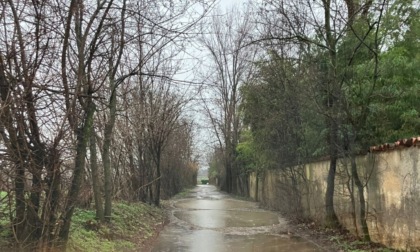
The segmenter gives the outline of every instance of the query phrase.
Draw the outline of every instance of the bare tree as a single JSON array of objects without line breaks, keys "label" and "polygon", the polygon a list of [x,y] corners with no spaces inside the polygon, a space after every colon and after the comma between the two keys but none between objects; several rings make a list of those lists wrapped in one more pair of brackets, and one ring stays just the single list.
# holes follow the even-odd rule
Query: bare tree
[{"label": "bare tree", "polygon": [[176,124],[166,143],[165,148],[162,154],[161,166],[162,174],[161,184],[162,194],[162,198],[168,198],[180,192],[184,188],[193,186],[197,184],[198,162],[197,157],[194,156],[193,145],[193,124],[188,120],[180,118]]},{"label": "bare tree", "polygon": [[[62,125],[63,121],[58,111],[61,106],[53,85],[54,77],[45,69],[55,63],[53,47],[57,46],[57,39],[50,25],[57,20],[50,16],[53,6],[38,2],[28,3],[21,1],[3,1],[1,5],[2,11],[0,18],[2,23],[0,43],[3,49],[0,55],[0,134],[5,147],[5,153],[12,164],[15,216],[12,221],[13,231],[18,247],[31,246],[49,242],[53,234],[59,199],[60,168],[61,142],[65,135],[65,129]],[[45,197],[41,196],[45,191]]]},{"label": "bare tree", "polygon": [[[9,0],[1,2],[0,21],[0,145],[1,181],[5,180],[9,198],[15,201],[9,203],[12,230],[19,249],[28,246],[32,249],[65,245],[69,235],[72,216],[79,200],[82,183],[87,180],[89,170],[86,163],[89,145],[91,175],[98,218],[102,219],[101,187],[102,165],[105,176],[105,217],[109,220],[111,216],[111,199],[115,194],[112,182],[119,180],[122,185],[122,176],[131,175],[125,168],[129,162],[132,168],[134,161],[133,151],[124,156],[123,151],[133,145],[123,133],[122,124],[135,130],[135,125],[127,118],[119,118],[121,110],[131,107],[121,100],[136,91],[135,86],[140,85],[141,100],[144,104],[139,122],[144,125],[141,141],[146,141],[144,133],[153,132],[150,157],[159,157],[151,160],[159,167],[162,145],[169,133],[161,129],[177,127],[183,99],[174,95],[170,87],[175,69],[171,69],[177,52],[185,49],[185,39],[191,37],[190,31],[212,6],[213,0],[206,4],[201,1],[165,2],[148,1],[134,2],[123,0],[86,1],[81,0],[63,1],[44,1]],[[154,84],[153,89],[142,89],[145,84],[134,78],[147,79],[148,85]],[[159,187],[157,183],[155,203],[159,202]],[[121,126],[115,135],[115,124]],[[151,174],[155,180],[159,174]],[[146,114],[149,121],[143,122]]]},{"label": "bare tree", "polygon": [[[96,107],[93,96],[98,87],[106,80],[107,73],[102,69],[107,69],[102,58],[97,56],[99,45],[101,41],[104,30],[107,29],[106,23],[109,12],[114,3],[113,1],[105,1],[90,5],[85,2],[71,1],[65,28],[65,34],[62,51],[62,80],[65,88],[67,116],[70,127],[74,130],[76,137],[76,151],[71,186],[69,190],[65,205],[65,212],[62,216],[63,225],[60,230],[59,235],[60,243],[65,245],[68,239],[71,221],[72,216],[78,199],[84,171],[88,143],[92,132],[93,123]],[[71,88],[77,92],[73,95],[70,94],[69,77],[66,69],[69,61],[76,66],[71,77],[74,84]],[[71,33],[71,27],[74,21],[74,33]],[[87,25],[83,26],[86,19],[88,21]],[[85,7],[89,5],[89,9]],[[93,10],[92,14],[89,10]]]},{"label": "bare tree", "polygon": [[203,35],[199,40],[200,44],[205,48],[209,55],[210,62],[208,67],[209,71],[204,82],[207,87],[202,90],[202,96],[204,103],[204,109],[211,123],[212,129],[218,140],[219,147],[224,150],[224,159],[225,179],[222,181],[221,188],[228,192],[236,192],[238,179],[238,172],[235,166],[236,147],[239,139],[240,125],[240,120],[238,109],[241,99],[239,92],[240,84],[252,78],[252,63],[256,56],[256,48],[252,46],[244,47],[248,44],[253,28],[249,10],[241,12],[238,8],[234,7],[225,15],[214,15],[207,31],[204,27],[202,33],[207,35]]},{"label": "bare tree", "polygon": [[[100,123],[103,127],[98,135],[101,139],[101,154],[104,171],[104,186],[105,198],[104,213],[106,221],[110,221],[112,210],[111,202],[114,194],[119,188],[112,188],[116,181],[112,179],[122,179],[115,174],[120,172],[118,162],[112,165],[112,158],[114,154],[111,149],[111,143],[120,141],[113,133],[118,114],[120,100],[118,96],[122,96],[121,87],[127,85],[124,92],[131,92],[136,90],[133,86],[140,85],[140,104],[144,103],[145,97],[144,79],[150,80],[159,79],[170,79],[173,73],[167,73],[161,69],[162,61],[169,62],[173,60],[176,55],[166,55],[165,58],[161,57],[162,53],[175,44],[182,45],[189,29],[193,28],[196,22],[201,19],[209,7],[204,8],[203,13],[196,16],[190,16],[190,9],[197,2],[187,2],[168,5],[144,1],[129,4],[122,0],[119,7],[116,2],[107,16],[107,30],[102,34],[103,45],[100,50],[102,54],[108,56],[107,88],[101,89],[100,95],[106,98],[106,102],[100,104],[101,116],[97,117],[103,122]],[[181,25],[176,21],[183,18],[191,19],[185,24]],[[100,185],[100,181],[94,181],[93,184]],[[91,178],[97,180],[100,176],[95,176]],[[142,121],[141,125],[145,125]],[[128,159],[132,160],[132,156]]]},{"label": "bare tree", "polygon": [[104,216],[106,221],[109,222],[111,218],[112,206],[112,180],[110,158],[109,154],[113,130],[116,118],[117,108],[117,89],[120,84],[116,79],[117,70],[120,64],[125,45],[125,24],[126,0],[122,2],[120,17],[111,17],[111,19],[119,19],[119,25],[114,22],[111,27],[110,36],[110,50],[108,56],[109,57],[108,62],[109,72],[108,76],[109,88],[109,100],[107,105],[109,110],[109,118],[105,124],[103,144],[102,147],[102,159],[104,171],[105,187],[105,195]]}]

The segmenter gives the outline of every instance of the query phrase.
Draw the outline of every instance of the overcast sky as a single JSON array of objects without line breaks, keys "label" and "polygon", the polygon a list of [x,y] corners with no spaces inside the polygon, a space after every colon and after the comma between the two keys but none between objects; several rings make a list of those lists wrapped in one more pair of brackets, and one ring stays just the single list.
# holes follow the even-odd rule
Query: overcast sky
[{"label": "overcast sky", "polygon": [[[195,133],[195,153],[200,155],[200,169],[207,169],[207,157],[208,153],[212,151],[212,147],[217,141],[216,137],[212,134],[212,130],[209,124],[208,120],[204,114],[201,107],[200,102],[195,103],[190,105],[192,105],[189,112],[187,112],[188,116],[192,117],[196,124]],[[236,6],[242,9],[242,5],[248,1],[246,0],[219,0],[217,4],[216,10],[224,12],[233,6]],[[187,58],[191,57],[192,58],[197,57],[201,60],[205,60],[207,56],[207,52],[201,48],[193,47],[195,48],[190,48],[189,55],[185,55],[185,59],[184,64],[188,65],[192,63],[195,67],[194,60],[188,60]],[[184,73],[177,76],[178,79],[182,79],[189,80],[190,78],[194,78],[194,72],[190,70]],[[200,81],[199,79],[194,81]]]},{"label": "overcast sky", "polygon": [[246,2],[248,0],[219,0],[219,4],[222,8],[223,9],[227,7],[229,7],[236,4],[236,5],[240,5]]}]

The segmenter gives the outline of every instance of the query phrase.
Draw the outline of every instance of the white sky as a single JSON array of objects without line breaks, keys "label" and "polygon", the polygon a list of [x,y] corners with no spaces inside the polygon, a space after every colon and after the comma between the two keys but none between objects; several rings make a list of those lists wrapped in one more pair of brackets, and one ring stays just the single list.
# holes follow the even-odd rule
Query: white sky
[{"label": "white sky", "polygon": [[227,7],[229,7],[233,5],[240,5],[248,1],[246,0],[220,0],[219,3],[219,4],[223,10],[224,9]]},{"label": "white sky", "polygon": [[[186,117],[192,117],[196,126],[194,139],[195,153],[200,155],[200,169],[207,169],[207,156],[212,150],[212,146],[216,143],[217,139],[211,131],[211,127],[208,124],[208,120],[204,114],[200,105],[201,101],[197,101],[192,103],[186,113]],[[197,44],[193,47],[190,47],[187,53],[183,57],[183,64],[186,68],[186,72],[178,73],[175,78],[181,80],[191,80],[199,82],[201,77],[195,75],[193,70],[197,70],[198,65],[195,65],[197,59],[192,59],[196,57],[204,61],[208,54],[209,53],[201,48],[196,48]],[[249,0],[219,0],[215,9],[224,12],[233,6],[241,7]]]},{"label": "white sky", "polygon": [[[201,156],[200,159],[200,169],[207,169],[207,155],[212,151],[212,147],[216,142],[216,137],[212,134],[210,125],[206,125],[208,120],[205,115],[197,111],[194,116],[196,123],[201,124],[197,130],[197,135],[195,139],[195,144]],[[248,0],[219,0],[216,8],[223,12],[234,6],[241,8]],[[198,53],[206,55],[208,53],[203,51],[199,48],[197,49],[202,53]]]}]

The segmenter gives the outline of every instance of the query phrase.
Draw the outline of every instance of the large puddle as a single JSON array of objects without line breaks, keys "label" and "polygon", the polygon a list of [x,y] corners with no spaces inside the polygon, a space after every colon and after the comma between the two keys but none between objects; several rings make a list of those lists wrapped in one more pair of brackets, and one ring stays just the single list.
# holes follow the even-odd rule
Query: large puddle
[{"label": "large puddle", "polygon": [[283,236],[279,236],[267,234],[249,235],[226,235],[220,232],[209,230],[183,230],[180,232],[172,227],[160,234],[159,241],[152,251],[169,252],[181,251],[202,252],[247,252],[275,252],[282,251],[286,252],[295,251],[297,252],[322,251],[313,244],[303,240],[295,238],[288,238]]},{"label": "large puddle", "polygon": [[195,226],[203,228],[210,228],[241,227],[252,227],[265,226],[279,223],[277,215],[269,212],[257,212],[234,210],[192,210],[188,211],[175,211],[174,216]]},{"label": "large puddle", "polygon": [[174,205],[176,208],[187,209],[220,209],[257,209],[257,204],[254,202],[238,200],[230,199],[221,199],[217,200],[213,199],[188,199],[186,200],[182,200],[175,203]]},{"label": "large puddle", "polygon": [[152,251],[160,251],[165,252],[176,251],[223,252],[246,251],[323,251],[313,243],[296,237],[289,237],[287,234],[287,224],[283,219],[273,212],[258,209],[256,203],[252,202],[234,199],[216,190],[213,186],[206,185],[204,186],[198,186],[193,192],[188,199],[180,200],[174,203],[173,217],[171,222],[161,233]]}]

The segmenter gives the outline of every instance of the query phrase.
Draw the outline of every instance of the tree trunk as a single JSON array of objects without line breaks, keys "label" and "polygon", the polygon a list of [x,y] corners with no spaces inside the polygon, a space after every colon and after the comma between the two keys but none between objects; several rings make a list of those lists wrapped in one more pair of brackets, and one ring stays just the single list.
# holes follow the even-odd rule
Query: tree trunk
[{"label": "tree trunk", "polygon": [[40,159],[44,158],[45,153],[36,153],[34,159],[35,163],[31,165],[32,171],[31,170],[32,176],[32,185],[30,197],[30,202],[26,208],[26,225],[28,230],[28,234],[30,237],[25,238],[31,242],[37,242],[41,238],[42,232],[42,223],[39,217],[40,202],[41,192],[42,191],[41,184],[41,176],[42,168]]},{"label": "tree trunk", "polygon": [[[48,188],[46,192],[46,200],[44,204],[43,210],[44,230],[45,235],[43,243],[44,246],[50,247],[54,244],[51,244],[54,239],[55,239],[56,235],[55,231],[56,227],[57,216],[57,211],[59,206],[60,196],[61,173],[60,168],[61,164],[60,159],[60,155],[55,144],[50,150],[46,166],[47,168],[47,175],[45,180],[47,181]],[[48,220],[46,224],[44,220]]]},{"label": "tree trunk", "polygon": [[131,198],[130,200],[135,201],[139,200],[140,198],[140,188],[139,177],[138,179],[139,173],[135,168],[134,158],[132,148],[130,148],[128,156],[129,160],[130,175],[131,185],[131,189],[134,193]]},{"label": "tree trunk", "polygon": [[327,94],[326,109],[330,111],[330,112],[327,116],[329,131],[329,142],[330,164],[327,181],[327,187],[325,199],[326,201],[326,224],[330,227],[339,227],[340,225],[334,209],[334,201],[335,179],[338,155],[338,114],[340,101],[339,92],[339,85],[337,78],[336,40],[331,25],[331,0],[322,0],[324,12],[326,38],[326,42],[330,59],[330,66],[328,67]]},{"label": "tree trunk", "polygon": [[364,194],[364,187],[360,179],[358,174],[356,161],[356,157],[353,151],[351,153],[351,172],[355,183],[358,190],[360,207],[360,222],[362,227],[363,239],[363,240],[368,241],[372,240],[370,238],[369,231],[366,219],[366,204]]},{"label": "tree trunk", "polygon": [[259,194],[258,196],[259,192],[259,174],[260,173],[256,172],[256,186],[255,195],[255,199],[258,203],[259,199]]},{"label": "tree trunk", "polygon": [[337,161],[337,157],[331,157],[330,164],[327,181],[326,200],[326,223],[328,227],[337,227],[339,226],[339,222],[334,209],[334,201],[335,179],[336,167]]},{"label": "tree trunk", "polygon": [[[121,12],[121,23],[120,36],[121,34],[119,45],[118,43],[119,49],[116,58],[111,54],[109,61],[109,87],[111,94],[109,100],[109,119],[105,126],[103,149],[102,156],[103,154],[104,177],[105,200],[104,213],[105,221],[108,222],[111,220],[112,210],[112,194],[113,190],[112,185],[112,177],[110,157],[110,147],[116,118],[117,96],[117,86],[115,82],[115,75],[119,66],[124,47],[125,21],[126,0],[124,0]],[[116,45],[114,39],[111,39],[111,48],[114,49]],[[113,1],[110,1],[108,6],[107,12],[111,6]]]},{"label": "tree trunk", "polygon": [[110,147],[112,138],[112,134],[115,122],[116,116],[116,107],[117,101],[115,85],[114,79],[111,76],[110,81],[110,85],[111,95],[110,99],[109,106],[110,117],[105,126],[104,139],[102,156],[104,169],[105,193],[105,204],[104,209],[105,221],[108,222],[111,220],[112,208],[112,177],[110,157]]},{"label": "tree trunk", "polygon": [[232,191],[232,171],[231,164],[229,160],[226,160],[225,166],[226,172],[225,186],[225,190],[227,193],[231,193]]},{"label": "tree trunk", "polygon": [[[88,98],[87,106],[84,118],[84,123],[82,127],[77,131],[77,144],[75,162],[72,181],[65,206],[65,212],[62,219],[63,223],[60,231],[59,236],[58,246],[65,250],[65,248],[69,235],[71,220],[78,199],[84,171],[85,167],[85,160],[87,152],[87,146],[92,130],[94,113],[95,111],[95,105],[92,100],[92,96]],[[88,95],[91,95],[90,91]]]},{"label": "tree trunk", "polygon": [[160,148],[158,148],[156,160],[156,176],[155,189],[156,187],[154,202],[155,205],[158,206],[160,205],[160,198],[161,180],[161,173],[160,169],[161,161],[161,152]]},{"label": "tree trunk", "polygon": [[90,161],[92,177],[92,184],[95,203],[96,217],[100,222],[104,222],[104,213],[102,197],[101,192],[101,182],[98,169],[97,160],[96,138],[95,133],[94,127],[92,127],[92,130],[90,138]]},{"label": "tree trunk", "polygon": [[143,185],[146,185],[149,178],[147,169],[145,163],[142,159],[144,154],[141,144],[138,141],[137,145],[138,153],[138,167],[139,173],[133,175],[137,177],[135,179],[140,182],[138,182],[138,186],[139,200],[145,203],[147,202],[147,196],[148,198],[147,191],[148,187]]},{"label": "tree trunk", "polygon": [[327,182],[327,186],[325,200],[326,200],[325,204],[326,208],[326,225],[329,227],[336,228],[340,226],[339,222],[334,209],[334,201],[335,181],[335,177],[337,166],[338,152],[337,148],[338,134],[338,128],[337,124],[334,119],[330,119],[330,125],[329,123],[330,133],[329,143],[330,147],[330,165],[328,173]]},{"label": "tree trunk", "polygon": [[151,205],[153,202],[153,194],[154,196],[153,189],[153,184],[152,182],[154,178],[154,174],[153,167],[149,162],[146,168],[147,176],[148,179],[147,184],[147,189],[146,193],[148,193],[148,203]]},{"label": "tree trunk", "polygon": [[24,190],[25,184],[25,169],[19,160],[16,165],[15,184],[15,202],[16,212],[14,221],[13,226],[14,224],[14,231],[16,234],[17,241],[19,245],[24,242],[26,238],[25,229],[25,209],[26,207]]},{"label": "tree trunk", "polygon": [[[353,180],[350,174],[348,174],[349,179],[347,182],[347,188],[349,192],[352,209],[351,216],[352,214],[354,228],[355,228],[356,235],[359,236],[359,232],[357,224],[356,209],[356,204],[354,194],[354,189]],[[347,168],[346,169],[347,171]]]}]

